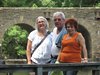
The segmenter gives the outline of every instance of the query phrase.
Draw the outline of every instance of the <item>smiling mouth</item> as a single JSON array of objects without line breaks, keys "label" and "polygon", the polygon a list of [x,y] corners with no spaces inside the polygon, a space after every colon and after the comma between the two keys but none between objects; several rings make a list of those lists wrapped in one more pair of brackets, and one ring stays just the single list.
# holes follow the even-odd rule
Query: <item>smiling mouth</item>
[{"label": "smiling mouth", "polygon": [[72,32],[72,30],[67,30],[70,32]]},{"label": "smiling mouth", "polygon": [[40,25],[39,27],[44,27],[44,25]]}]

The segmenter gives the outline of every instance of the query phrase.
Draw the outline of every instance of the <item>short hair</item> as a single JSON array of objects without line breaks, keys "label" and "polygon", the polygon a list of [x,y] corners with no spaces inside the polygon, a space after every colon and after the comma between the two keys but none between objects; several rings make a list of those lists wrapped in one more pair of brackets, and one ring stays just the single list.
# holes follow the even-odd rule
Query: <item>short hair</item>
[{"label": "short hair", "polygon": [[49,24],[46,18],[42,16],[40,16],[36,18],[35,24],[35,28],[37,28],[37,23],[38,19],[42,18],[44,21],[46,26],[46,30],[49,26]]},{"label": "short hair", "polygon": [[71,24],[70,25],[75,27],[76,31],[78,28],[78,24],[77,20],[76,20],[73,18],[68,18],[70,19],[66,19],[65,22],[65,26],[66,28],[67,24]]},{"label": "short hair", "polygon": [[62,12],[55,12],[53,15],[53,19],[54,21],[54,17],[57,16],[61,16],[62,19],[65,19],[65,14]]}]

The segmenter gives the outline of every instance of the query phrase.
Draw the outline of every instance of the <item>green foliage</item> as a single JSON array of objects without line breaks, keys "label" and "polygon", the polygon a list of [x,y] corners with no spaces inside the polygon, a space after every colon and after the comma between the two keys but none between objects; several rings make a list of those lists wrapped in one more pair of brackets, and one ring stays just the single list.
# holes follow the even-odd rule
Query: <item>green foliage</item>
[{"label": "green foliage", "polygon": [[0,0],[0,4],[2,4],[0,6],[7,7],[90,7],[97,6],[99,5],[96,5],[100,3],[100,0]]},{"label": "green foliage", "polygon": [[0,6],[3,6],[2,0],[0,0]]},{"label": "green foliage", "polygon": [[42,6],[45,7],[54,7],[55,3],[54,1],[50,0],[42,0]]},{"label": "green foliage", "polygon": [[7,58],[23,58],[21,57],[25,56],[26,47],[28,32],[27,31],[23,29],[16,25],[14,26],[13,26],[6,31],[4,35],[4,39],[2,43],[2,47],[3,53],[6,59]]},{"label": "green foliage", "polygon": [[100,3],[98,3],[94,6],[96,7],[100,7]]},{"label": "green foliage", "polygon": [[32,0],[2,0],[3,6],[6,7],[23,7],[30,6],[34,3],[33,2]]}]

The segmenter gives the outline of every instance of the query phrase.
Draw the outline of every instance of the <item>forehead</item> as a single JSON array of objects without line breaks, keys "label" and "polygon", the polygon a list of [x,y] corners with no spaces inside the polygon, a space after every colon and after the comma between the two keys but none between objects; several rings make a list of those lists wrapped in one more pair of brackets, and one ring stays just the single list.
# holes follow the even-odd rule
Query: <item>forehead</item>
[{"label": "forehead", "polygon": [[54,19],[58,18],[62,19],[61,15],[56,15],[58,16],[54,16]]},{"label": "forehead", "polygon": [[69,23],[65,25],[65,26],[69,27],[67,26],[71,26],[71,27],[75,25]]},{"label": "forehead", "polygon": [[43,18],[39,18],[36,20],[45,20]]},{"label": "forehead", "polygon": [[37,22],[40,21],[44,21],[44,19],[43,18],[39,18],[38,17]]}]

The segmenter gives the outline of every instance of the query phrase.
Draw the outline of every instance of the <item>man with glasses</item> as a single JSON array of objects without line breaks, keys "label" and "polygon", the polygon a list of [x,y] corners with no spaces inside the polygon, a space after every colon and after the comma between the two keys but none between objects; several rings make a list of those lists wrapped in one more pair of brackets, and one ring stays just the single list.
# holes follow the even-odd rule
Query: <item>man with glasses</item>
[{"label": "man with glasses", "polygon": [[52,40],[53,42],[51,50],[52,54],[52,59],[51,63],[55,63],[59,53],[61,46],[61,42],[63,35],[67,33],[67,32],[64,26],[65,26],[65,16],[63,12],[55,12],[53,15],[53,19],[55,27],[53,30],[53,35]]}]

